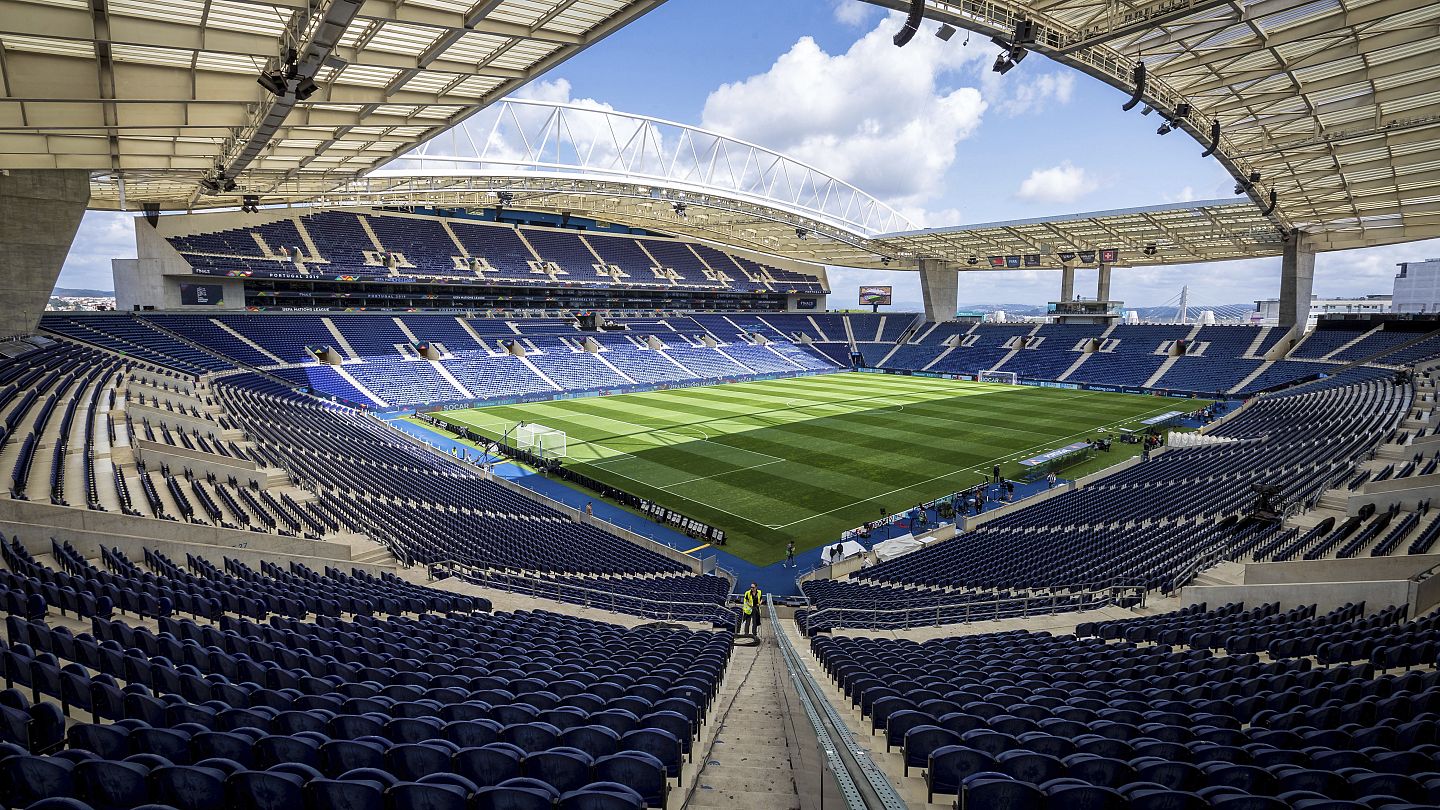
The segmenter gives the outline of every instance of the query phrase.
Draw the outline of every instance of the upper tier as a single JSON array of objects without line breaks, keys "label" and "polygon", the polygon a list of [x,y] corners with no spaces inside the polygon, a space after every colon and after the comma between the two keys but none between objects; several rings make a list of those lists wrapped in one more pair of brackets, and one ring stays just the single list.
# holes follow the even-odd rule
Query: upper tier
[{"label": "upper tier", "polygon": [[702,244],[654,236],[504,224],[469,218],[420,216],[379,211],[330,210],[284,217],[261,224],[168,237],[168,241],[197,272],[219,275],[407,282],[428,278],[492,285],[575,286],[739,292],[824,294],[823,277],[765,264]]}]

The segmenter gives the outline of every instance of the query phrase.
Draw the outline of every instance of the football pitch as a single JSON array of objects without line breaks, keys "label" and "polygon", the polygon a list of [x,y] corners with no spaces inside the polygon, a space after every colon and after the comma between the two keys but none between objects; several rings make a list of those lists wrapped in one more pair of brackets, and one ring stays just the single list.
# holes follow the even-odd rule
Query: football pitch
[{"label": "football pitch", "polygon": [[1139,426],[1140,419],[1197,406],[1154,397],[861,373],[824,375],[452,411],[432,415],[497,439],[523,421],[566,432],[566,467],[727,531],[727,551],[762,566],[782,559],[786,542],[793,539],[800,550],[835,541],[841,532],[880,516],[978,484],[997,462],[1007,477],[1018,477],[1024,468],[1017,462],[1096,434],[1098,430]]}]

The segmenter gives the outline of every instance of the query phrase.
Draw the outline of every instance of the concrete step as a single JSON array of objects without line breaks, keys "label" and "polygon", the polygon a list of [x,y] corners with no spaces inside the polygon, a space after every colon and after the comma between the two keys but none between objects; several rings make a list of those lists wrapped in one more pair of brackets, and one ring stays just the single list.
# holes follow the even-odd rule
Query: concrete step
[{"label": "concrete step", "polygon": [[688,803],[688,807],[721,807],[733,810],[740,808],[747,810],[798,810],[800,803],[792,783],[787,790],[755,791],[707,789],[703,782],[693,795]]},{"label": "concrete step", "polygon": [[790,748],[795,742],[788,739],[781,680],[783,668],[773,631],[768,622],[761,625],[759,648],[737,648],[731,664],[731,674],[717,704],[721,709],[714,715],[716,728],[714,741],[705,756],[687,805],[694,807],[759,808],[763,810],[790,810],[799,806]]}]

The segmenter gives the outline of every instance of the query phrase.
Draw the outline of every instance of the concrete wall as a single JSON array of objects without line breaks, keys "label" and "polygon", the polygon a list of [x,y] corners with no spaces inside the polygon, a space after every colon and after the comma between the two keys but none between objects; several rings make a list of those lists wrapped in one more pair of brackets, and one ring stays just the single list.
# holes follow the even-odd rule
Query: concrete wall
[{"label": "concrete wall", "polygon": [[1363,582],[1317,582],[1297,584],[1235,585],[1211,586],[1187,586],[1180,592],[1181,606],[1186,607],[1203,602],[1212,606],[1238,601],[1250,605],[1278,602],[1283,610],[1315,603],[1320,614],[1350,603],[1364,601],[1370,611],[1393,605],[1408,605],[1414,608],[1418,584],[1407,580],[1388,580]]},{"label": "concrete wall", "polygon": [[101,546],[120,549],[128,558],[137,563],[142,560],[144,549],[161,552],[183,566],[186,553],[202,557],[220,567],[226,556],[258,570],[261,562],[271,562],[286,568],[289,562],[298,562],[320,572],[327,565],[339,568],[348,573],[354,567],[375,575],[396,570],[393,566],[382,566],[301,554],[290,554],[240,546],[218,546],[178,541],[31,524],[0,520],[0,530],[8,537],[16,537],[33,555],[50,554],[52,541],[68,542],[87,558],[99,559]]},{"label": "concrete wall", "polygon": [[[1422,501],[1440,496],[1440,473],[1389,480],[1364,485],[1361,492],[1348,494],[1346,510],[1347,515],[1357,515],[1366,504],[1375,504],[1377,510],[1384,510],[1397,503],[1405,510],[1415,510]],[[1406,453],[1403,458],[1409,458],[1412,454]]]},{"label": "concrete wall", "polygon": [[1308,583],[1313,582],[1359,582],[1398,579],[1410,579],[1440,564],[1440,554],[1365,557],[1272,563],[1251,563],[1245,565],[1243,582],[1247,585]]},{"label": "concrete wall", "polygon": [[133,401],[125,404],[125,410],[136,424],[146,420],[153,424],[164,424],[173,429],[179,428],[188,431],[192,429],[199,430],[202,435],[213,433],[220,438],[237,441],[243,439],[243,431],[233,428],[225,428],[218,421],[210,420],[184,413]]},{"label": "concrete wall", "polygon": [[89,200],[89,172],[85,170],[32,170],[11,169],[0,171],[0,336],[33,333],[52,292]]},{"label": "concrete wall", "polygon": [[163,520],[60,506],[40,502],[0,499],[0,525],[30,525],[59,536],[61,532],[74,531],[89,532],[101,536],[125,536],[143,538],[148,542],[169,542],[226,549],[248,549],[266,554],[298,555],[348,563],[352,555],[352,547],[346,544],[311,540]]},{"label": "concrete wall", "polygon": [[[190,265],[168,241],[167,236],[203,231],[218,230],[257,224],[282,218],[279,214],[247,215],[231,212],[163,218],[153,228],[142,216],[134,219],[138,259],[112,259],[112,274],[116,291],[117,309],[125,311],[149,307],[159,310],[214,311],[240,310],[244,309],[244,281],[240,279],[193,274]],[[180,286],[182,282],[217,284],[223,288],[222,305],[186,306],[181,305]],[[184,226],[184,221],[201,216],[203,224]]]},{"label": "concrete wall", "polygon": [[935,323],[948,321],[954,319],[958,304],[959,273],[945,262],[936,260],[922,260],[919,268],[925,319],[928,322]]}]

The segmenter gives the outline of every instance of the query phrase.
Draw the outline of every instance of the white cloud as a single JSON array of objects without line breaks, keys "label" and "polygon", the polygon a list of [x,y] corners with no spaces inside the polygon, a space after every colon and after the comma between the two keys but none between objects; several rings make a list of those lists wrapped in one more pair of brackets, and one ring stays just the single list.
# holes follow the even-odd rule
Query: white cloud
[{"label": "white cloud", "polygon": [[864,25],[870,18],[873,12],[877,10],[875,6],[856,0],[834,0],[834,16],[837,21],[845,25],[858,27]]},{"label": "white cloud", "polygon": [[110,260],[114,258],[135,258],[136,246],[133,225],[134,213],[86,211],[57,280],[57,287],[108,290],[113,289],[113,276]]},{"label": "white cloud", "polygon": [[1009,82],[999,82],[995,89],[987,88],[987,97],[994,98],[999,111],[1011,117],[1033,112],[1052,112],[1055,107],[1068,104],[1072,97],[1074,86],[1074,72],[1045,73],[1028,80],[1011,72]]},{"label": "white cloud", "polygon": [[1021,184],[1018,195],[1021,199],[1039,202],[1070,203],[1094,190],[1098,185],[1093,175],[1082,168],[1065,161],[1059,165],[1044,169],[1035,169]]},{"label": "white cloud", "polygon": [[973,134],[988,105],[975,87],[946,88],[945,81],[963,76],[966,63],[985,56],[982,50],[956,47],[931,36],[931,23],[906,48],[897,48],[890,41],[902,18],[892,13],[843,53],[829,54],[809,37],[801,38],[765,72],[721,86],[708,96],[702,118],[704,127],[760,144],[818,167],[898,206],[918,206],[944,192],[946,175],[956,160],[958,143]]}]

